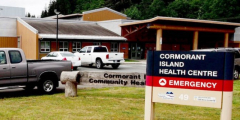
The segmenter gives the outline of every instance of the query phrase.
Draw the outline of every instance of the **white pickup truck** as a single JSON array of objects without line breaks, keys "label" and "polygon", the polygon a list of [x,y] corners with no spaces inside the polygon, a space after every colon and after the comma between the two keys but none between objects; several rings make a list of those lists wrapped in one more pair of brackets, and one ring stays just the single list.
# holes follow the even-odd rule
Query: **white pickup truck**
[{"label": "white pickup truck", "polygon": [[86,65],[93,66],[91,65],[96,64],[96,68],[100,69],[103,68],[104,65],[110,65],[115,69],[117,69],[119,66],[121,62],[122,64],[125,60],[124,59],[124,53],[109,53],[107,47],[105,46],[85,46],[79,51],[73,54],[81,58],[81,65]]}]

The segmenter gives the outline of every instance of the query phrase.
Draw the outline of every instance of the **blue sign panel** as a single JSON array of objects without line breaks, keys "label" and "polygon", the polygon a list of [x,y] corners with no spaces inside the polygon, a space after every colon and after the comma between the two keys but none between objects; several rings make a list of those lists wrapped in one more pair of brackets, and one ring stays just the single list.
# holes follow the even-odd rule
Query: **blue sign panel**
[{"label": "blue sign panel", "polygon": [[163,76],[174,77],[195,78],[212,79],[216,79],[220,80],[221,79],[232,80],[233,76],[234,53],[230,52],[194,52],[188,51],[190,52],[170,51],[148,51],[147,66],[147,76]]}]

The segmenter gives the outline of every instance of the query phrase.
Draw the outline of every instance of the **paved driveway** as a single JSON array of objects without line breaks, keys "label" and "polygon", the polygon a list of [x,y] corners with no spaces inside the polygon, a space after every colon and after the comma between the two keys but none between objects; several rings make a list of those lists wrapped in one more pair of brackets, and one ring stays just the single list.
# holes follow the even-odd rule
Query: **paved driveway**
[{"label": "paved driveway", "polygon": [[85,71],[90,72],[90,71],[99,72],[111,71],[112,72],[127,72],[127,73],[131,72],[146,73],[146,63],[142,62],[138,62],[140,63],[125,63],[120,65],[118,69],[114,69],[110,66],[112,65],[106,66],[105,65],[103,69],[98,69],[94,66],[90,67],[88,66],[84,66],[78,67],[78,69],[77,70],[81,72]]}]

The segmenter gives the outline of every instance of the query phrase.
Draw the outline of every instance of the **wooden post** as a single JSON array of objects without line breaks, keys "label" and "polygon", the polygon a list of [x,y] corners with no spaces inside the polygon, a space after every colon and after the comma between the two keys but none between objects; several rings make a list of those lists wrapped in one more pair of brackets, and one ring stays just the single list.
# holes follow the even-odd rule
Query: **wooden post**
[{"label": "wooden post", "polygon": [[228,47],[229,35],[229,33],[225,33],[224,38],[224,47]]},{"label": "wooden post", "polygon": [[232,91],[228,92],[223,91],[223,98],[222,98],[223,100],[221,112],[220,120],[231,120],[232,116],[232,107],[233,93]]},{"label": "wooden post", "polygon": [[198,31],[194,31],[193,42],[193,50],[197,50],[198,48],[198,40],[199,32]]},{"label": "wooden post", "polygon": [[156,50],[162,50],[162,35],[163,37],[162,33],[162,29],[158,29],[157,31],[156,44]]},{"label": "wooden post", "polygon": [[145,115],[144,120],[154,120],[155,114],[154,115],[155,111],[155,103],[152,102],[153,87],[151,86],[146,86],[145,89]]}]

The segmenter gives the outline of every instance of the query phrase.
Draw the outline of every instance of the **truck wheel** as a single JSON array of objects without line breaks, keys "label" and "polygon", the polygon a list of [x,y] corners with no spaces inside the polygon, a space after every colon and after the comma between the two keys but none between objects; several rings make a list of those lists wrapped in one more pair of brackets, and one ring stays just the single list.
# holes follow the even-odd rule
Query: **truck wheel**
[{"label": "truck wheel", "polygon": [[97,59],[96,64],[96,68],[100,69],[103,68],[103,64],[101,60],[102,59]]},{"label": "truck wheel", "polygon": [[112,68],[117,69],[118,68],[120,64],[112,64]]},{"label": "truck wheel", "polygon": [[235,81],[237,79],[239,79],[239,71],[235,69],[234,72],[234,77]]},{"label": "truck wheel", "polygon": [[44,79],[46,80],[42,80],[38,86],[38,88],[41,92],[45,93],[50,94],[54,92],[56,88],[56,85],[53,80],[49,79]]}]

